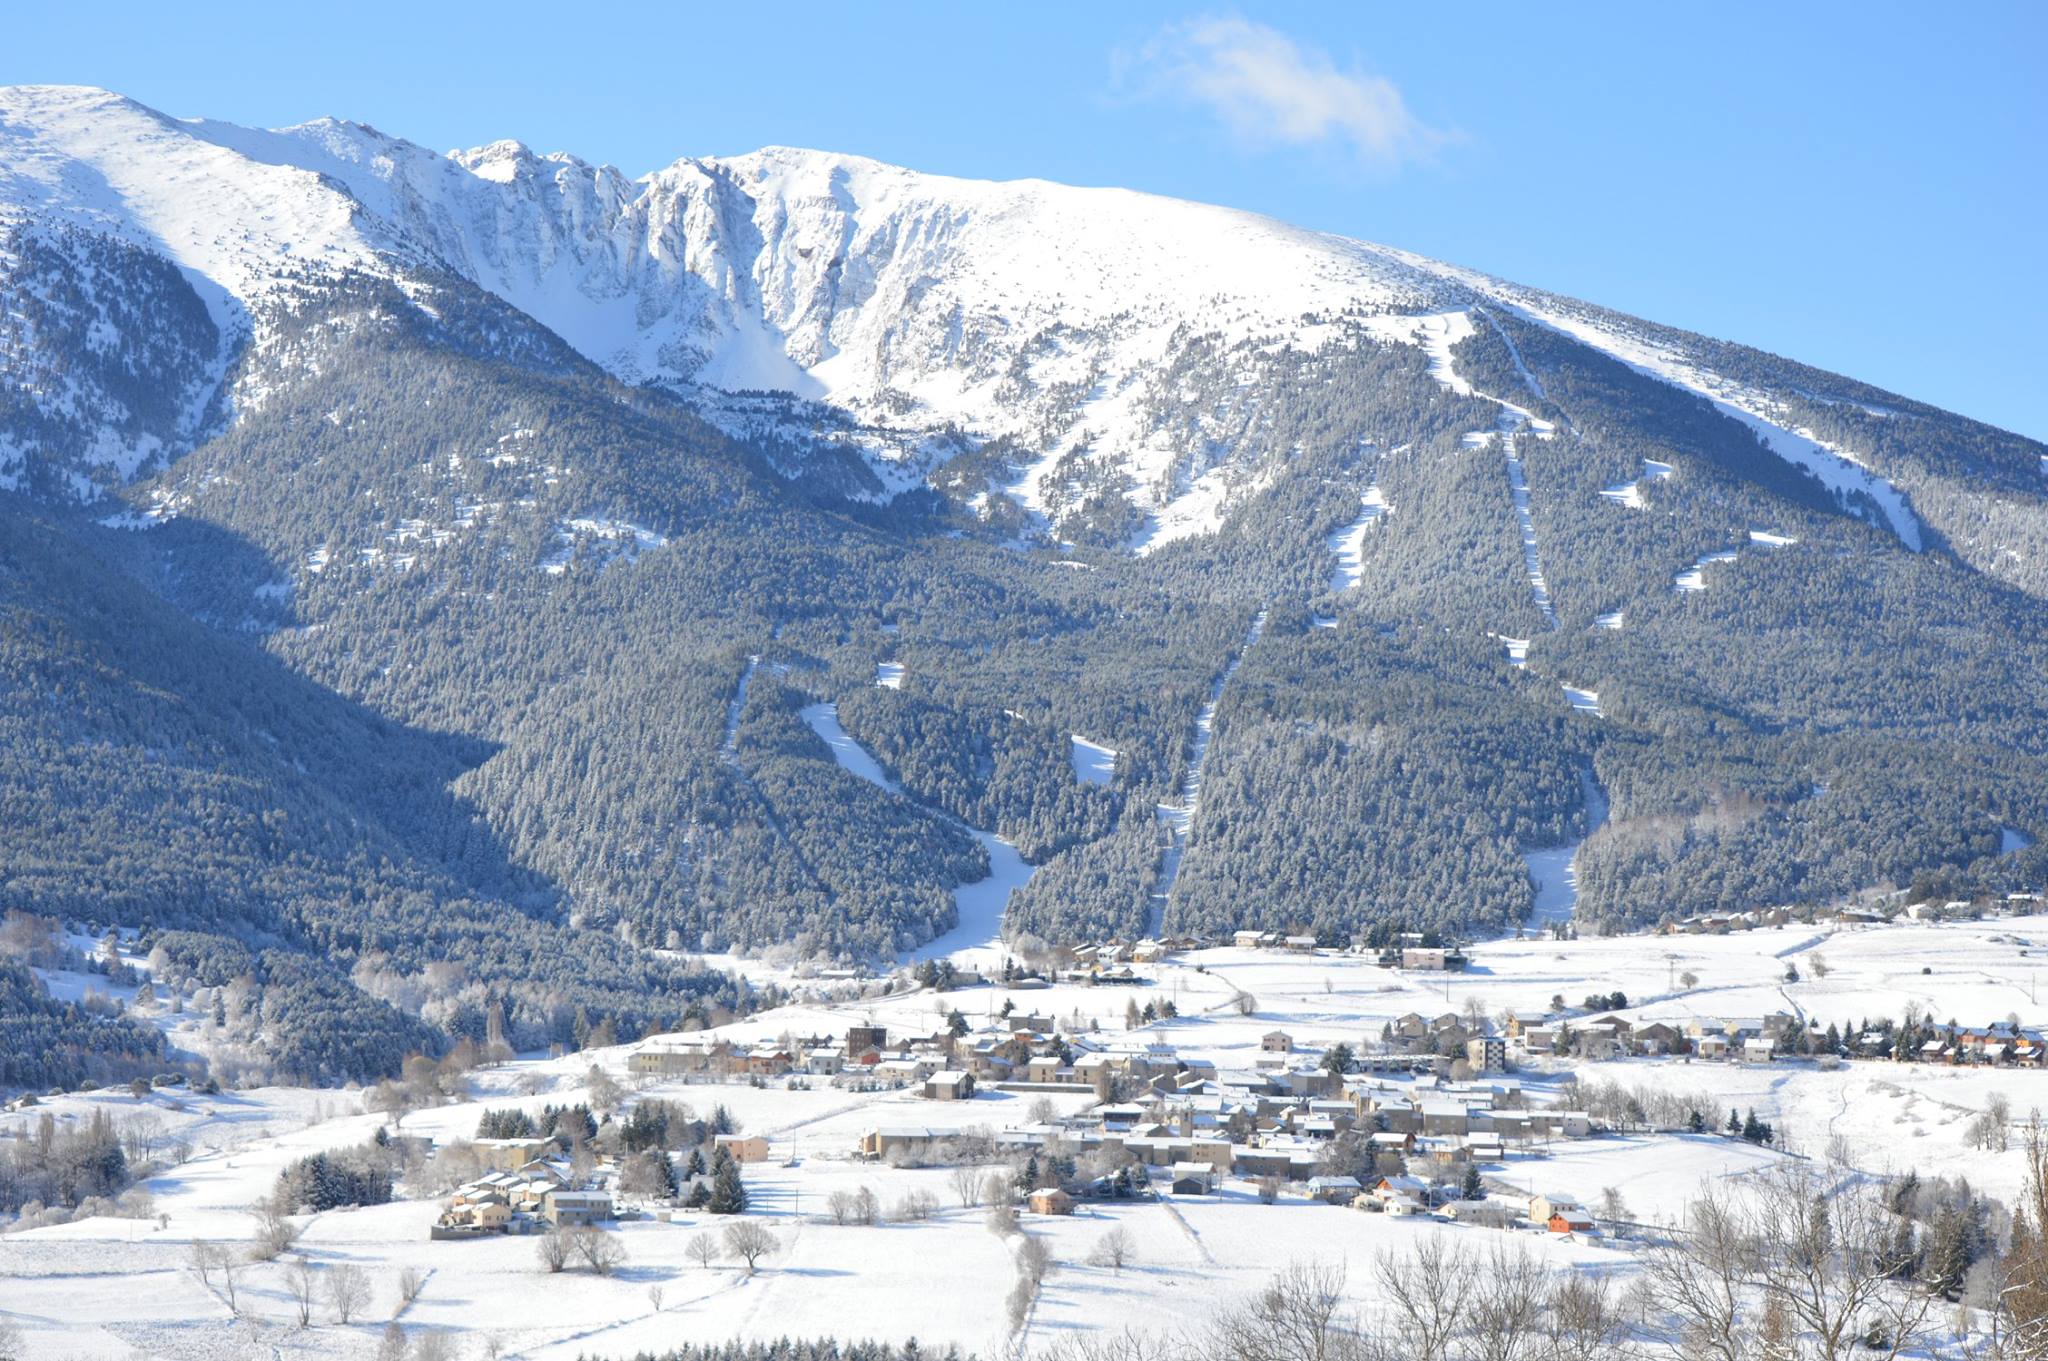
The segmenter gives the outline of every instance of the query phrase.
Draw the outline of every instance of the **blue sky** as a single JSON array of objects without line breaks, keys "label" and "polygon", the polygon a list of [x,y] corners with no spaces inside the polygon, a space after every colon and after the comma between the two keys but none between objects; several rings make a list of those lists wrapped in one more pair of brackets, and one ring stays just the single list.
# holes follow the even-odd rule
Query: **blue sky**
[{"label": "blue sky", "polygon": [[774,142],[857,152],[931,171],[1121,185],[1252,209],[1300,223],[1390,244],[1793,356],[2038,437],[2048,437],[2048,98],[2037,67],[2048,46],[2048,6],[2029,4],[1399,5],[1355,2],[1253,9],[1158,4],[635,6],[496,4],[466,17],[429,4],[324,6],[35,5],[9,16],[0,80],[104,84],[168,111],[273,126],[332,112],[441,149],[509,137],[643,172],[683,155],[736,153]]}]

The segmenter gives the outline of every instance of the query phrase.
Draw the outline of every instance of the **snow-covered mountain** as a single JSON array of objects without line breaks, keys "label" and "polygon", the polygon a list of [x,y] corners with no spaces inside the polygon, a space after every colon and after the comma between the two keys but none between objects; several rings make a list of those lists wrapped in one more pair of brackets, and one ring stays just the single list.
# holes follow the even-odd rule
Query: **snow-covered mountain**
[{"label": "snow-covered mountain", "polygon": [[[505,143],[443,155],[344,121],[265,131],[166,116],[97,89],[0,89],[0,891],[30,912],[215,935],[208,971],[265,974],[264,1016],[293,1001],[307,1072],[373,1077],[507,997],[513,1028],[544,1042],[575,1034],[574,1016],[666,1025],[706,989],[687,953],[786,948],[809,958],[892,960],[1001,910],[1007,938],[1053,944],[1257,926],[1352,940],[1381,929],[1500,932],[1562,910],[1552,885],[1576,884],[1572,920],[1608,928],[1899,889],[1932,901],[2039,886],[2048,838],[2048,449],[1841,376],[1399,251],[1134,192],[941,178],[815,151],[682,161],[642,178]],[[285,942],[292,958],[250,959],[241,938]]]},{"label": "snow-covered mountain", "polygon": [[[1294,228],[1256,215],[1118,190],[948,179],[830,153],[773,148],[734,158],[684,159],[642,178],[507,142],[441,155],[357,123],[322,120],[272,132],[166,116],[114,94],[69,86],[0,89],[0,272],[24,290],[69,294],[77,334],[111,334],[85,289],[49,274],[52,240],[171,260],[203,305],[215,335],[188,334],[154,385],[180,389],[172,410],[146,412],[120,385],[74,374],[55,385],[24,362],[0,412],[0,479],[92,493],[215,429],[250,392],[215,393],[240,347],[263,344],[269,318],[301,291],[359,270],[390,276],[416,295],[439,270],[470,281],[534,318],[617,379],[674,387],[735,433],[778,440],[796,451],[781,466],[800,473],[805,442],[828,438],[861,452],[874,479],[856,493],[882,499],[918,485],[959,449],[1008,436],[1010,481],[991,484],[1061,534],[1091,496],[1122,499],[1118,536],[1139,548],[1214,528],[1236,499],[1259,486],[1258,365],[1275,353],[1342,344],[1416,343],[1470,326],[1475,307],[1509,308],[1710,399],[1919,548],[1922,534],[1909,495],[1855,450],[1827,446],[1782,413],[1771,388],[1718,372],[1691,338],[1396,250]],[[19,316],[2,340],[19,356],[38,352]],[[1421,319],[1465,312],[1450,329]]]}]

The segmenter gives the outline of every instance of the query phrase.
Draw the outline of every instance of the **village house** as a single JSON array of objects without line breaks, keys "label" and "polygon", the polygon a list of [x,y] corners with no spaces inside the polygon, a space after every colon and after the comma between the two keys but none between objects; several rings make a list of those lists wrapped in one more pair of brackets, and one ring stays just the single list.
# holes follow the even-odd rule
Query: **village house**
[{"label": "village house", "polygon": [[848,1027],[845,1039],[845,1051],[849,1058],[855,1058],[868,1051],[881,1051],[888,1047],[887,1030],[885,1026],[869,1025],[853,1025]]},{"label": "village house", "polygon": [[1358,1178],[1347,1175],[1317,1175],[1308,1181],[1308,1192],[1311,1198],[1332,1204],[1350,1205],[1364,1192]]},{"label": "village house", "polygon": [[947,1101],[965,1100],[973,1097],[975,1089],[975,1078],[967,1072],[956,1070],[945,1070],[932,1075],[926,1080],[922,1095],[929,1099]]},{"label": "village house", "polygon": [[789,1052],[773,1045],[758,1047],[747,1054],[744,1060],[744,1073],[753,1076],[780,1076],[789,1073],[794,1065]]},{"label": "village house", "polygon": [[[1380,1177],[1371,1188],[1370,1196],[1390,1213],[1414,1213],[1426,1208],[1430,1194],[1428,1184],[1419,1178],[1405,1175]],[[1396,1202],[1405,1202],[1403,1210],[1396,1210]]]},{"label": "village house", "polygon": [[834,1076],[841,1072],[846,1062],[845,1055],[839,1047],[826,1045],[807,1048],[803,1053],[801,1067],[806,1074],[818,1076]]},{"label": "village house", "polygon": [[1554,1208],[1545,1225],[1552,1234],[1583,1234],[1597,1232],[1594,1221],[1588,1212],[1577,1206],[1559,1206]]},{"label": "village house", "polygon": [[1505,1071],[1507,1060],[1507,1045],[1504,1037],[1492,1035],[1472,1037],[1466,1043],[1466,1059],[1475,1071],[1486,1073]]},{"label": "village house", "polygon": [[922,1082],[929,1072],[936,1071],[937,1064],[928,1060],[906,1057],[884,1059],[872,1065],[872,1074],[879,1081],[900,1087]]},{"label": "village house", "polygon": [[546,1218],[558,1227],[593,1225],[611,1219],[613,1215],[612,1199],[609,1193],[599,1190],[554,1189],[548,1193],[544,1210]]},{"label": "village house", "polygon": [[515,1172],[528,1163],[540,1157],[554,1148],[553,1140],[541,1138],[480,1138],[471,1142],[480,1164],[496,1172]]},{"label": "village house", "polygon": [[948,1137],[949,1132],[911,1125],[888,1125],[869,1129],[861,1136],[857,1148],[859,1155],[868,1159],[886,1159],[894,1155],[920,1152],[936,1140]]},{"label": "village house", "polygon": [[762,1135],[723,1134],[714,1136],[714,1146],[725,1149],[737,1163],[756,1163],[766,1161],[769,1155],[769,1141]]},{"label": "village house", "polygon": [[1642,1024],[1635,1027],[1632,1039],[1636,1052],[1649,1056],[1680,1055],[1690,1052],[1690,1044],[1681,1028],[1662,1021]]},{"label": "village house", "polygon": [[1030,1210],[1038,1214],[1052,1216],[1064,1216],[1073,1214],[1073,1198],[1069,1193],[1056,1187],[1035,1189],[1026,1200]]},{"label": "village house", "polygon": [[1261,1051],[1270,1054],[1290,1054],[1294,1052],[1294,1040],[1288,1032],[1275,1030],[1266,1033],[1261,1039]]},{"label": "village house", "polygon": [[1553,1218],[1561,1214],[1568,1217],[1585,1215],[1584,1207],[1574,1197],[1552,1194],[1537,1194],[1529,1197],[1527,1217],[1531,1223],[1547,1226]]},{"label": "village house", "polygon": [[723,1040],[695,1040],[660,1044],[649,1044],[629,1055],[627,1062],[629,1074],[642,1077],[675,1077],[715,1071],[732,1052],[732,1046]]}]

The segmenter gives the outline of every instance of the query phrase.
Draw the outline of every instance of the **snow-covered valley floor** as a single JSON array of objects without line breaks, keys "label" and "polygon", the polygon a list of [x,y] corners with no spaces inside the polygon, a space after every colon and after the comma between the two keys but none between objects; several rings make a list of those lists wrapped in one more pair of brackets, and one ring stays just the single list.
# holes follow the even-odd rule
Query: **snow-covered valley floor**
[{"label": "snow-covered valley floor", "polygon": [[[928,1102],[910,1090],[855,1092],[809,1077],[807,1089],[633,1077],[630,1045],[555,1058],[527,1058],[473,1074],[471,1099],[407,1115],[401,1132],[445,1142],[473,1136],[484,1108],[582,1100],[593,1063],[637,1094],[727,1107],[744,1131],[768,1138],[770,1159],[747,1167],[750,1211],[781,1243],[753,1278],[728,1262],[699,1266],[684,1247],[708,1218],[692,1211],[618,1226],[628,1261],[615,1275],[540,1272],[529,1237],[428,1242],[433,1198],[311,1216],[297,1249],[322,1270],[357,1264],[371,1279],[371,1307],[345,1327],[318,1306],[313,1327],[298,1329],[281,1265],[246,1265],[237,1272],[239,1317],[187,1267],[192,1241],[247,1242],[255,1204],[293,1157],[362,1143],[378,1126],[357,1092],[270,1088],[210,1095],[114,1091],[59,1097],[0,1117],[0,1129],[28,1126],[45,1111],[68,1125],[103,1110],[118,1122],[146,1112],[194,1154],[145,1185],[163,1219],[100,1217],[0,1236],[0,1308],[26,1335],[25,1357],[372,1356],[407,1267],[428,1273],[402,1324],[414,1333],[447,1332],[478,1356],[488,1334],[509,1355],[548,1359],[625,1354],[687,1338],[874,1335],[1003,1354],[1013,1248],[954,1198],[946,1169],[891,1168],[852,1156],[864,1130],[893,1124],[1001,1130],[1033,1124],[1038,1094],[986,1090],[969,1102]],[[1405,973],[1350,953],[1211,948],[1144,967],[1143,998],[1174,1000],[1178,1013],[1132,1035],[1228,1071],[1254,1067],[1269,1032],[1284,1030],[1306,1051],[1341,1041],[1370,1049],[1386,1023],[1408,1012],[1546,1015],[1553,999],[1625,991],[1633,1020],[1760,1016],[1777,1010],[1844,1025],[1914,1009],[1946,1020],[2048,1022],[2035,985],[2048,917],[1974,923],[1766,929],[1715,936],[1507,939],[1475,945],[1463,974]],[[2020,1189],[2022,1152],[1973,1149],[1965,1130],[1998,1092],[2019,1112],[2048,1105],[2048,1073],[1884,1062],[1755,1064],[1634,1058],[1598,1063],[1532,1059],[1518,1075],[1539,1103],[1565,1097],[1573,1078],[1671,1090],[1717,1107],[1753,1108],[1780,1131],[1775,1151],[1720,1137],[1630,1132],[1540,1146],[1485,1169],[1500,1196],[1538,1190],[1592,1200],[1612,1186],[1639,1221],[1668,1221],[1692,1195],[1789,1157],[1843,1156],[1866,1173],[1968,1174],[1973,1184],[2008,1199]],[[1173,1328],[1255,1288],[1274,1268],[1305,1255],[1348,1264],[1355,1282],[1378,1251],[1404,1252],[1433,1235],[1484,1248],[1496,1230],[1354,1212],[1309,1201],[1295,1185],[1267,1206],[1243,1179],[1225,1178],[1214,1196],[1086,1204],[1071,1218],[1023,1216],[1056,1261],[1024,1334],[1027,1351],[1078,1331]],[[718,1031],[739,1044],[843,1031],[853,1023],[924,1034],[955,1008],[977,1025],[1008,1003],[1120,1040],[1131,989],[1064,984],[1029,992],[982,987],[791,1004]],[[825,1212],[831,1193],[868,1187],[888,1206],[921,1189],[941,1201],[932,1219],[866,1228],[834,1225]],[[1625,1245],[1524,1233],[1518,1239],[1554,1266],[1632,1273],[1636,1260]],[[1113,1225],[1129,1231],[1134,1259],[1122,1271],[1087,1264],[1093,1247]],[[1051,1096],[1060,1115],[1093,1105],[1090,1092]]]}]

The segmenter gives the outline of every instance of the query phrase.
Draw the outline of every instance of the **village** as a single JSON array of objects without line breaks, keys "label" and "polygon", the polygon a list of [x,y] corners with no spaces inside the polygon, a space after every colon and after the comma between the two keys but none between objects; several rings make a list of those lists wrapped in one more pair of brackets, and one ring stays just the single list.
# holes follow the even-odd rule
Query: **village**
[{"label": "village", "polygon": [[[1618,992],[1529,1021],[1509,1011],[1497,1022],[1469,1003],[1464,1012],[1404,1012],[1359,1041],[1277,1027],[1257,1035],[1256,1049],[1225,1065],[1154,1036],[1154,1025],[1177,1018],[1172,1001],[1126,1002],[1125,1031],[1019,1008],[1009,996],[999,1014],[974,1024],[956,1007],[936,1026],[904,1029],[871,1022],[751,1043],[717,1034],[656,1036],[627,1049],[626,1080],[640,1086],[733,1084],[896,1094],[939,1104],[1034,1096],[1029,1119],[992,1127],[900,1119],[865,1127],[840,1155],[893,1168],[995,1169],[1003,1197],[1033,1215],[1066,1216],[1094,1201],[1239,1193],[1272,1205],[1283,1195],[1370,1212],[1579,1236],[1600,1234],[1601,1221],[1572,1194],[1523,1191],[1558,1145],[1611,1135],[1612,1125],[1575,1103],[1576,1083],[1557,1080],[1560,1062],[1641,1059],[1753,1066],[1805,1060],[2041,1067],[2048,1050],[2041,1032],[2006,1020],[1970,1026],[1924,1018],[1849,1031],[1779,1010],[1748,1018],[1713,1015],[1631,1019]],[[667,1222],[676,1207],[702,1208],[707,1183],[701,1151],[665,1197],[615,1209],[616,1163],[598,1163],[577,1176],[567,1140],[479,1138],[470,1144],[494,1171],[454,1191],[433,1231],[436,1238],[603,1223],[625,1212]],[[1139,986],[1155,981],[1134,973],[1202,948],[1193,941],[1137,941],[1078,947],[1055,973],[1066,986]],[[1463,950],[1411,940],[1366,955],[1374,967],[1407,974],[1464,970]],[[1695,1108],[1664,1130],[1769,1143],[1771,1127]],[[710,1163],[763,1164],[779,1151],[760,1134],[715,1133]],[[1244,930],[1232,948],[1312,958],[1330,954],[1309,937]],[[999,980],[1008,991],[1031,993],[1041,976],[1013,969]],[[1055,1114],[1050,1096],[1081,1096],[1086,1103],[1070,1114]],[[957,973],[946,981],[969,990],[984,980]]]},{"label": "village", "polygon": [[[159,1140],[191,1150],[144,1185],[155,1220],[108,1212],[0,1235],[0,1265],[17,1297],[58,1317],[88,1263],[121,1262],[143,1287],[103,1325],[125,1339],[293,1323],[293,1272],[365,1281],[374,1312],[419,1336],[490,1331],[508,1353],[548,1360],[657,1348],[679,1323],[713,1337],[844,1333],[850,1310],[864,1332],[995,1352],[1113,1328],[1172,1329],[1193,1300],[1238,1297],[1308,1251],[1359,1270],[1429,1249],[1534,1252],[1540,1262],[1626,1283],[1700,1194],[1725,1195],[1788,1168],[1844,1166],[1870,1178],[1956,1176],[2006,1199],[2023,1189],[2023,1112],[2048,1102],[2033,1086],[2048,1010],[2032,1002],[2041,917],[2000,913],[1954,920],[1764,922],[1651,936],[1422,942],[1353,949],[1259,931],[1220,942],[1114,941],[1029,960],[984,950],[862,977],[785,970],[786,1005],[700,1028],[481,1065],[408,1102],[307,1089],[109,1091],[44,1097],[8,1119],[155,1121]],[[389,1202],[274,1204],[309,1159],[345,1160],[378,1151],[392,1176]],[[201,1283],[193,1261],[277,1232],[282,1254],[237,1267],[230,1313],[218,1271]],[[327,1320],[316,1304],[307,1335],[364,1327]]]}]

